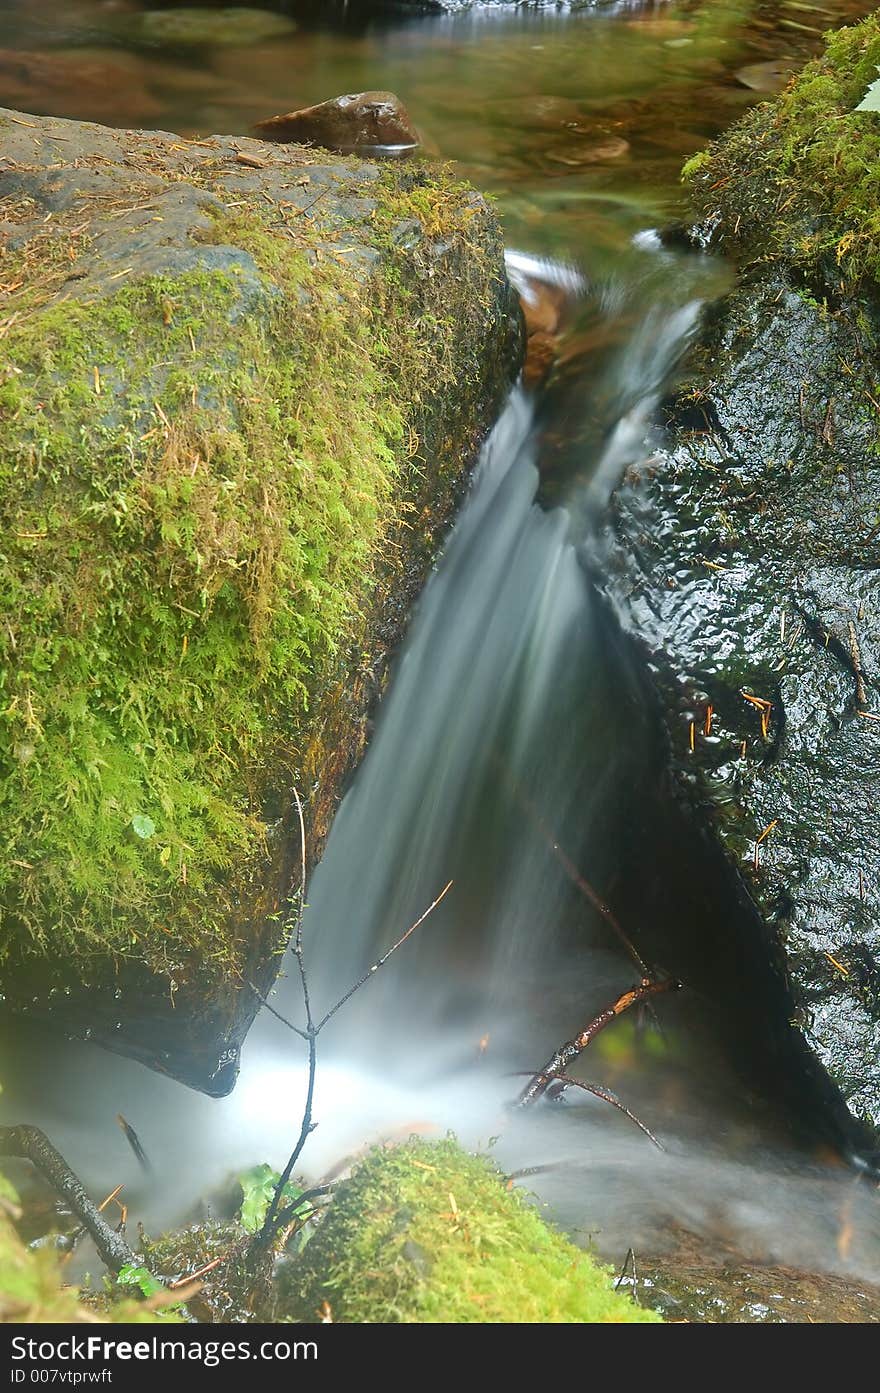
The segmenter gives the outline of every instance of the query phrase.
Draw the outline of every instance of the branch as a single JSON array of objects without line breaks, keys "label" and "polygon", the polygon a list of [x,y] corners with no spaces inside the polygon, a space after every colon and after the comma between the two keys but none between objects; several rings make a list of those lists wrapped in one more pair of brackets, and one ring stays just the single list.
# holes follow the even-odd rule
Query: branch
[{"label": "branch", "polygon": [[317,1027],[317,1031],[321,1030],[327,1023],[369,979],[375,973],[385,964],[390,957],[426,919],[441,902],[454,884],[450,880],[434,901],[392,946],[363,975],[336,1003],[324,1016]]},{"label": "branch", "polygon": [[109,1225],[87,1194],[82,1183],[41,1130],[33,1126],[23,1125],[11,1127],[0,1127],[0,1155],[28,1159],[61,1196],[89,1233],[101,1259],[114,1275],[127,1265],[139,1266],[139,1260],[122,1236]]},{"label": "branch", "polygon": [[[299,1136],[276,1185],[262,1225],[254,1241],[257,1248],[266,1247],[289,1214],[290,1206],[281,1211],[282,1196],[307,1141],[316,1124],[312,1119],[317,1065],[317,1038],[326,1024],[409,937],[422,923],[447,894],[453,882],[449,882],[428,908],[385,953],[330,1009],[317,1024],[314,1019],[303,948],[303,921],[307,872],[305,827],[302,804],[298,791],[294,786],[293,791],[298,815],[301,844],[300,886],[292,941],[292,950],[297,962],[306,1016],[305,1031],[296,1026],[269,1004],[253,985],[248,983],[274,1016],[308,1043],[309,1058],[306,1097]],[[294,1209],[303,1202],[299,1198]]]},{"label": "branch", "polygon": [[528,1105],[542,1096],[551,1082],[565,1073],[567,1065],[577,1058],[592,1042],[601,1031],[623,1012],[655,995],[679,989],[681,984],[673,978],[655,982],[646,977],[635,987],[623,993],[608,1007],[602,1011],[575,1037],[558,1048],[541,1070],[535,1073],[517,1100],[518,1105]]},{"label": "branch", "polygon": [[648,966],[636,947],[612,911],[556,840],[534,804],[496,754],[495,759],[515,799],[526,814],[560,864],[567,877],[605,920],[619,939],[633,963],[644,978],[649,976]]},{"label": "branch", "polygon": [[554,1098],[561,1097],[565,1087],[573,1086],[581,1089],[609,1103],[622,1112],[644,1133],[659,1150],[664,1151],[666,1149],[649,1128],[610,1090],[601,1085],[577,1079],[563,1073],[552,1075],[529,1075],[532,1079],[544,1077],[548,1085],[558,1083],[563,1085],[559,1092],[554,1094]]}]

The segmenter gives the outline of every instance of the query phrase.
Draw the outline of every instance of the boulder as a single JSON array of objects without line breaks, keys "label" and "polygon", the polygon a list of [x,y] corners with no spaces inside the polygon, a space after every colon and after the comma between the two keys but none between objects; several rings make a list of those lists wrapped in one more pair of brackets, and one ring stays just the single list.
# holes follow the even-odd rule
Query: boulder
[{"label": "boulder", "polygon": [[739,932],[760,936],[765,974],[780,984],[780,1026],[832,1085],[846,1110],[852,1146],[869,1154],[880,1123],[880,664],[880,475],[877,470],[880,366],[876,230],[860,180],[876,178],[877,116],[853,111],[880,64],[880,26],[876,18],[840,34],[777,103],[759,108],[708,152],[689,162],[702,221],[699,240],[721,245],[741,266],[737,288],[707,314],[702,332],[663,411],[664,441],[644,467],[630,470],[614,495],[599,582],[621,629],[632,641],[660,709],[675,786],[698,828],[710,837],[726,865],[725,895],[734,883],[743,900]]},{"label": "boulder", "polygon": [[522,330],[495,217],[475,191],[420,163],[384,167],[241,138],[185,139],[161,132],[123,131],[0,110],[0,505],[4,538],[0,563],[0,818],[5,846],[0,875],[0,989],[7,1011],[28,1012],[219,1096],[234,1085],[240,1043],[279,965],[301,852],[294,788],[304,799],[307,861],[317,857],[345,777],[359,756],[387,660],[454,507],[479,441],[520,362]]},{"label": "boulder", "polygon": [[254,131],[263,139],[283,143],[300,143],[346,153],[382,150],[412,150],[418,146],[420,138],[404,105],[393,93],[382,91],[368,91],[338,97],[313,106],[264,120],[256,124]]}]

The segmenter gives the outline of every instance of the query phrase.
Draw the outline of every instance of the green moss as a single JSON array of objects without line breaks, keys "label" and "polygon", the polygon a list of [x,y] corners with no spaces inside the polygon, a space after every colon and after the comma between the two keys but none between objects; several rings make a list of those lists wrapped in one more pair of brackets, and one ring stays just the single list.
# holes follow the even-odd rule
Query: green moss
[{"label": "green moss", "polygon": [[[388,253],[388,233],[405,214],[427,235],[460,235],[468,190],[415,173],[388,183],[368,235],[386,261],[368,281],[301,221],[277,232],[278,213],[254,209],[216,214],[209,240],[249,252],[259,270],[258,297],[237,267],[104,285],[98,299],[58,298],[72,259],[86,249],[80,213],[2,263],[6,284],[23,283],[5,330],[0,392],[0,913],[0,958],[34,951],[64,958],[131,956],[181,983],[188,973],[234,979],[242,970],[242,947],[228,927],[245,886],[265,871],[267,841],[283,789],[317,779],[332,729],[314,731],[313,707],[340,678],[389,563],[384,559],[418,495],[426,402],[462,363],[454,351],[457,303],[428,323],[411,257]],[[483,390],[486,367],[476,354],[455,406]],[[484,269],[472,314],[485,316],[492,275]]]},{"label": "green moss", "polygon": [[361,1323],[541,1323],[650,1321],[660,1319],[614,1291],[611,1274],[544,1222],[522,1192],[506,1188],[499,1173],[484,1159],[466,1154],[453,1140],[433,1145],[415,1141],[404,1146],[371,1152],[340,1190],[300,1259],[293,1263],[281,1281],[280,1311],[306,1322],[315,1320],[326,1301],[335,1321]]},{"label": "green moss", "polygon": [[724,234],[761,260],[781,259],[809,277],[821,277],[836,289],[848,290],[863,281],[880,282],[880,113],[855,111],[880,68],[880,14],[875,12],[861,23],[829,34],[824,54],[805,68],[775,101],[759,105],[708,150],[693,157],[685,167],[684,177],[692,179],[697,200],[704,213],[721,212]]}]

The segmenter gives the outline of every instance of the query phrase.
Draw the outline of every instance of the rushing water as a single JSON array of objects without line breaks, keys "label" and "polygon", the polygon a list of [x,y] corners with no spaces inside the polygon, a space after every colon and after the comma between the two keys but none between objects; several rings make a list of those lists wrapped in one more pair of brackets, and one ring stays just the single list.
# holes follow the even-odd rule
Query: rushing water
[{"label": "rushing water", "polygon": [[[632,959],[576,881],[581,875],[613,899],[621,842],[637,837],[619,790],[637,785],[651,752],[581,566],[620,471],[649,452],[651,415],[706,299],[725,283],[723,267],[664,249],[649,229],[676,208],[679,163],[754,97],[755,63],[802,59],[820,27],[850,10],[789,4],[616,5],[580,14],[483,12],[388,26],[309,27],[253,44],[223,41],[170,47],[137,38],[142,6],[131,3],[0,3],[0,105],[191,131],[243,131],[254,119],[350,89],[389,87],[403,95],[433,144],[499,197],[512,246],[511,275],[561,278],[577,301],[567,336],[566,390],[537,403],[517,388],[486,446],[463,510],[413,616],[367,756],[343,803],[309,893],[304,935],[319,1012],[453,881],[440,907],[322,1034],[314,1133],[303,1166],[316,1177],[376,1135],[449,1127],[514,1166],[568,1163],[532,1182],[571,1231],[621,1256],[630,1244],[658,1247],[674,1224],[774,1259],[880,1277],[880,1222],[874,1197],[806,1148],[738,1080],[697,992],[659,1003],[663,1032],[622,1020],[591,1052],[589,1075],[619,1090],[667,1145],[663,1156],[622,1115],[586,1096],[527,1117],[505,1108],[518,1086],[512,1072],[532,1068],[634,977]],[[234,1172],[263,1159],[281,1164],[297,1127],[305,1084],[301,1043],[265,1012],[246,1043],[240,1082],[231,1098],[213,1101],[83,1044],[59,1045],[32,1027],[15,1027],[3,1055],[4,1116],[43,1125],[95,1192],[124,1182],[132,1216],[154,1228],[189,1215]],[[151,1178],[140,1174],[113,1119],[120,1110],[133,1122],[155,1164]],[[299,1019],[295,977],[281,977],[273,1002]],[[857,1236],[840,1246],[841,1212]],[[622,902],[638,902],[638,892],[618,884]]]}]

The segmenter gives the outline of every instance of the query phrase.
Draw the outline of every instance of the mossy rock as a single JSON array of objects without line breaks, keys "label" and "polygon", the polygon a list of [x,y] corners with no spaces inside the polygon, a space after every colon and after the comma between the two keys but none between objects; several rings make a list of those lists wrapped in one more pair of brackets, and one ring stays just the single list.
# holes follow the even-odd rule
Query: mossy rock
[{"label": "mossy rock", "polygon": [[279,1278],[276,1318],[312,1323],[328,1315],[336,1322],[373,1323],[554,1323],[655,1321],[660,1318],[614,1290],[613,1274],[543,1221],[527,1195],[506,1185],[501,1175],[486,1159],[465,1153],[453,1140],[430,1144],[415,1140],[405,1145],[372,1151],[340,1188],[301,1257],[290,1262]]},{"label": "mossy rock", "polygon": [[186,140],[0,111],[0,329],[4,347],[0,386],[0,822],[0,984],[8,1005],[48,1018],[218,1095],[233,1086],[240,1042],[279,963],[286,897],[300,856],[293,787],[305,798],[308,859],[318,854],[344,777],[363,749],[367,710],[381,688],[387,656],[444,530],[476,447],[520,359],[521,329],[494,214],[473,190],[423,162],[380,166],[244,139]]},{"label": "mossy rock", "polygon": [[808,278],[819,278],[839,292],[850,292],[866,282],[875,289],[880,278],[880,112],[856,110],[880,72],[880,13],[876,12],[860,23],[829,34],[824,53],[795,76],[777,99],[758,105],[707,150],[691,158],[683,169],[710,233],[739,260],[751,257],[763,262],[776,259]]}]

